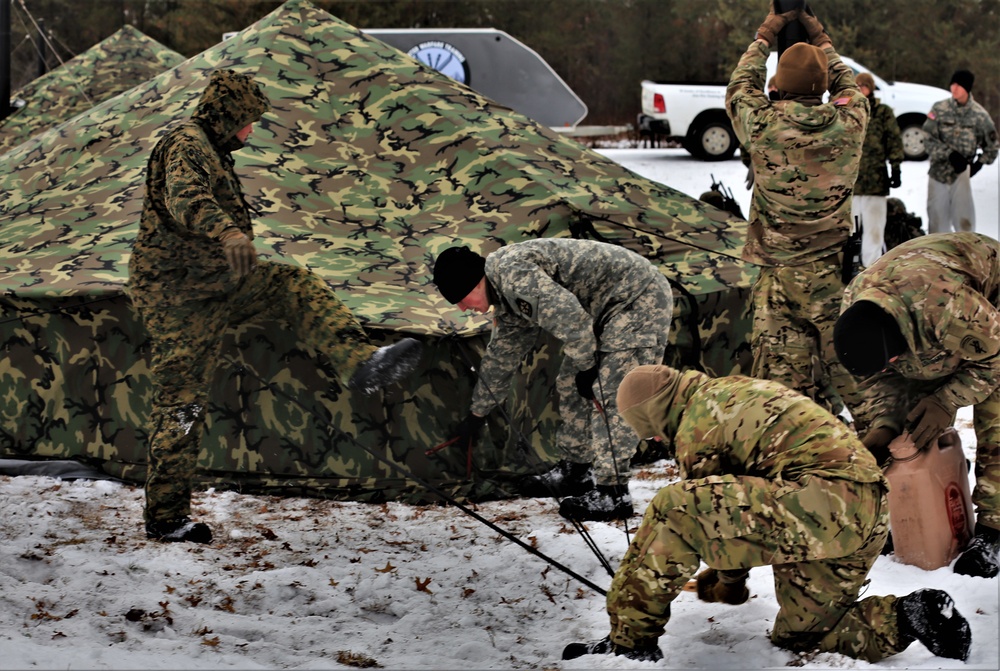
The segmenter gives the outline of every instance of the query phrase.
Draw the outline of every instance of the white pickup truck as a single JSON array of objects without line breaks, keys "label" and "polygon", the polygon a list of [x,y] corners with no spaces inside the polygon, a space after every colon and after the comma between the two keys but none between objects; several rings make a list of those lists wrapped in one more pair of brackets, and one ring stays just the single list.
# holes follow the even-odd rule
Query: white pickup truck
[{"label": "white pickup truck", "polygon": [[[642,94],[642,110],[639,123],[652,133],[678,140],[692,156],[710,161],[730,159],[738,145],[725,109],[726,85],[671,82],[657,82],[645,80],[641,82]],[[926,158],[922,126],[933,104],[950,96],[949,90],[918,84],[886,81],[852,59],[842,56],[842,60],[857,73],[868,72],[874,77],[877,90],[875,96],[894,110],[901,131],[905,155],[908,160],[922,160]],[[773,53],[768,57],[766,81],[770,80],[776,70],[777,56]]]}]

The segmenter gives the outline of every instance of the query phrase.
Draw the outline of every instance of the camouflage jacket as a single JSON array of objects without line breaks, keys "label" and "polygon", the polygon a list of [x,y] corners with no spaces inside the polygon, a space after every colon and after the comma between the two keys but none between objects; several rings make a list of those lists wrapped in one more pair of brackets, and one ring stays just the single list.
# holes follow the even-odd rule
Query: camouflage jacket
[{"label": "camouflage jacket", "polygon": [[562,342],[564,355],[578,371],[595,366],[597,351],[613,351],[666,346],[670,324],[651,319],[649,315],[631,310],[632,302],[645,291],[661,291],[671,295],[669,283],[664,275],[645,258],[623,247],[589,240],[553,238],[525,241],[503,247],[486,256],[485,272],[495,319],[491,339],[479,368],[479,378],[473,394],[472,412],[485,416],[496,404],[494,395],[506,390],[517,365],[533,346],[540,330],[546,330]]},{"label": "camouflage jacket", "polygon": [[755,40],[743,55],[731,78],[726,95],[727,111],[741,146],[748,146],[755,175],[744,260],[766,266],[799,265],[816,261],[841,251],[851,231],[851,194],[858,170],[869,111],[867,100],[857,87],[851,69],[843,63],[832,46],[825,49],[828,59],[830,103],[811,106],[792,100],[770,101],[764,89],[765,62],[770,50],[766,44]]},{"label": "camouflage jacket", "polygon": [[146,189],[139,230],[130,259],[127,291],[137,307],[171,305],[218,296],[231,290],[237,281],[228,264],[217,238],[225,229],[236,226],[253,239],[252,224],[229,153],[244,146],[234,133],[261,117],[269,108],[268,102],[252,78],[225,69],[214,73],[190,119],[169,132],[154,148],[147,166]]},{"label": "camouflage jacket", "polygon": [[889,251],[852,281],[845,292],[843,308],[859,300],[873,301],[896,318],[910,350],[866,383],[864,416],[872,419],[872,427],[887,426],[899,431],[909,409],[904,404],[907,380],[941,380],[941,385],[935,394],[955,408],[978,404],[1000,385],[1000,242],[978,233],[949,233],[923,236],[903,243]]},{"label": "camouflage jacket", "polygon": [[976,102],[971,94],[966,104],[960,105],[952,97],[934,104],[923,126],[925,134],[925,144],[930,160],[929,177],[946,185],[954,183],[958,176],[948,159],[952,151],[958,151],[970,161],[974,159],[978,150],[982,148],[981,162],[990,164],[997,159],[999,149],[997,130],[992,119],[983,107]]},{"label": "camouflage jacket", "polygon": [[[686,480],[728,474],[791,481],[807,476],[886,483],[875,460],[853,432],[841,421],[810,399],[776,382],[741,376],[713,378],[693,370],[680,373],[677,383],[667,386],[640,406],[628,410],[629,421],[663,428],[658,434],[673,442],[681,478]],[[648,415],[636,422],[637,411]]]},{"label": "camouflage jacket", "polygon": [[869,98],[871,112],[865,136],[858,176],[852,192],[857,195],[865,195],[888,196],[890,192],[889,175],[886,166],[887,161],[894,172],[898,172],[904,156],[901,134],[893,109],[873,98]]}]

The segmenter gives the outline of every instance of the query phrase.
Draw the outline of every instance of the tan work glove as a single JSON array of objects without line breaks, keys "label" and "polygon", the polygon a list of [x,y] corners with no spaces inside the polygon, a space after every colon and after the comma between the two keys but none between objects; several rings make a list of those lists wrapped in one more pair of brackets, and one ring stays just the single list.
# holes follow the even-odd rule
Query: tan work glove
[{"label": "tan work glove", "polygon": [[746,586],[749,570],[745,569],[726,570],[718,571],[713,568],[709,568],[696,575],[697,594],[700,600],[707,602],[720,602],[732,605],[738,605],[746,602],[749,597],[749,592]]},{"label": "tan work glove", "polygon": [[932,394],[922,399],[911,411],[906,419],[906,426],[910,428],[910,434],[918,450],[924,450],[934,443],[942,433],[953,425],[957,410],[939,399],[936,395]]},{"label": "tan work glove", "polygon": [[810,8],[806,7],[797,17],[800,23],[806,31],[809,38],[810,44],[822,49],[832,45],[832,40],[821,23],[815,16]]},{"label": "tan work glove", "polygon": [[756,35],[755,39],[764,39],[772,47],[777,44],[777,35],[789,22],[798,18],[804,2],[798,2],[794,3],[795,9],[781,13],[776,13],[774,0],[771,0],[768,14],[758,29]]},{"label": "tan work glove", "polygon": [[218,239],[222,244],[224,253],[229,264],[234,273],[240,278],[255,270],[257,256],[256,251],[251,241],[242,231],[235,227],[229,227],[220,234]]}]

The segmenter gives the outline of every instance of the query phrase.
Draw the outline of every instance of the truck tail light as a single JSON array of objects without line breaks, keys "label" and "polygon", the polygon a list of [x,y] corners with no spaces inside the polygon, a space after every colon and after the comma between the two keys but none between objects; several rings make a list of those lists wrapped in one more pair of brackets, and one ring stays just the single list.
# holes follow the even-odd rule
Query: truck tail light
[{"label": "truck tail light", "polygon": [[654,94],[653,105],[654,111],[657,113],[666,113],[666,107],[664,98],[661,93]]}]

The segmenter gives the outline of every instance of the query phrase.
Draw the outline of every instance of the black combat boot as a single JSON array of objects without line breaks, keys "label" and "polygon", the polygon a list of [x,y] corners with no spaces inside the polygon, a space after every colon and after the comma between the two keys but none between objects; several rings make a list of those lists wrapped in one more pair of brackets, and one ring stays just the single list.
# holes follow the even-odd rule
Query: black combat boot
[{"label": "black combat boot", "polygon": [[998,565],[998,555],[1000,555],[1000,531],[977,523],[975,529],[975,534],[970,543],[955,563],[954,568],[955,573],[977,577],[992,578],[1000,574],[1000,565]]},{"label": "black combat boot", "polygon": [[371,357],[356,370],[347,385],[348,389],[360,392],[365,395],[370,395],[392,383],[397,381],[414,369],[419,361],[422,347],[418,340],[410,338],[404,338],[398,342],[388,346],[381,347],[374,352]]},{"label": "black combat boot", "polygon": [[571,643],[565,647],[562,656],[562,660],[571,660],[589,654],[613,654],[637,661],[659,661],[664,657],[655,640],[632,648],[628,648],[611,642],[609,637],[600,640],[587,643]]},{"label": "black combat boot", "polygon": [[560,460],[553,468],[546,472],[538,475],[533,475],[522,478],[518,484],[519,492],[523,496],[544,498],[574,496],[582,494],[593,489],[595,485],[591,464],[573,462],[566,460]]},{"label": "black combat boot", "polygon": [[158,540],[164,542],[192,542],[206,544],[212,542],[212,532],[205,523],[191,521],[187,516],[179,519],[147,523],[145,527],[147,538]]},{"label": "black combat boot", "polygon": [[965,618],[958,612],[952,599],[946,592],[935,589],[922,589],[897,599],[896,607],[897,622],[902,644],[904,648],[917,639],[935,655],[964,661],[968,658],[971,645],[971,633],[969,625]]},{"label": "black combat boot", "polygon": [[564,499],[560,505],[559,511],[560,515],[567,519],[581,521],[607,521],[628,519],[633,513],[632,500],[627,485],[596,485],[595,488],[581,495]]}]

